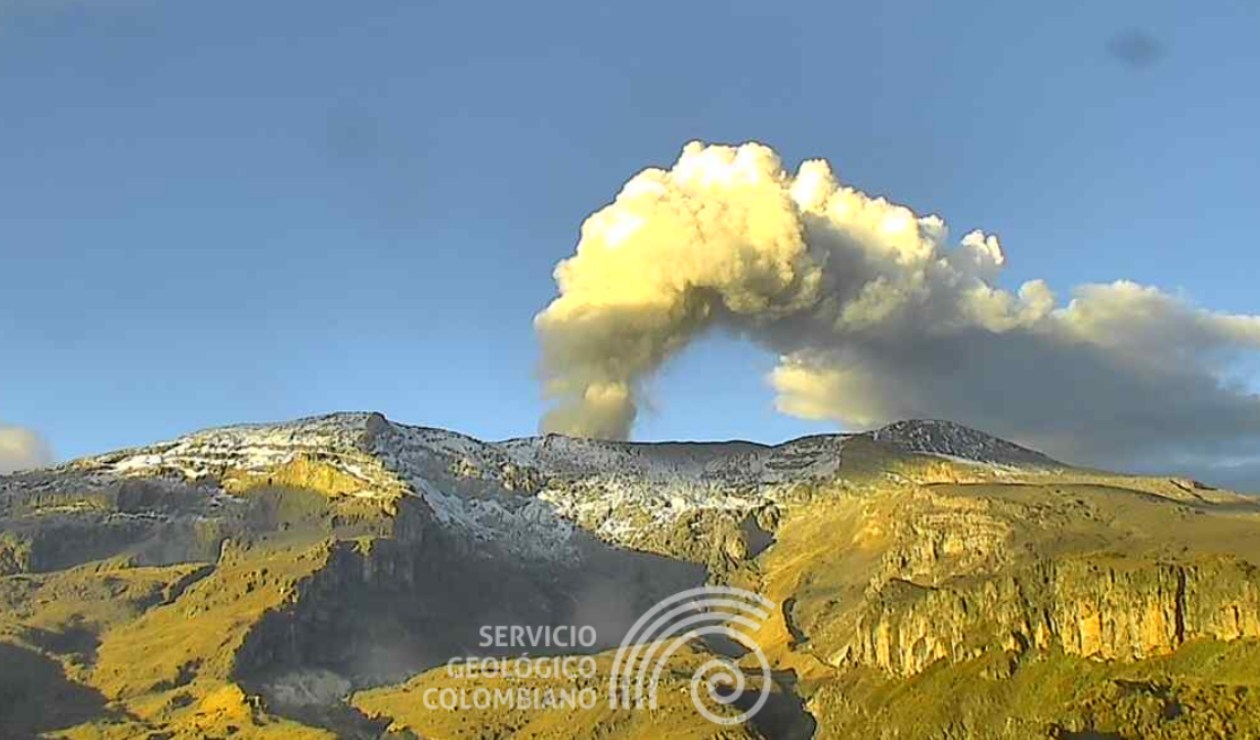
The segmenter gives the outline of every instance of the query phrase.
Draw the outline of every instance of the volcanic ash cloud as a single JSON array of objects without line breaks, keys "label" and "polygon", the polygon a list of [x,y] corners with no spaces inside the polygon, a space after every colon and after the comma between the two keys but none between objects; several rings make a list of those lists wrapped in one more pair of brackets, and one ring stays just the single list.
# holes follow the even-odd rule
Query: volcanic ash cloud
[{"label": "volcanic ash cloud", "polygon": [[648,168],[628,181],[614,201],[585,220],[575,254],[555,268],[559,296],[534,319],[542,343],[545,392],[554,402],[542,429],[571,435],[623,439],[631,435],[641,383],[699,334],[723,326],[779,354],[779,365],[769,376],[781,412],[858,429],[902,418],[933,417],[969,423],[1080,462],[1113,463],[1160,454],[1188,462],[1233,459],[1255,449],[1260,437],[1260,400],[1227,379],[1237,359],[1260,348],[1260,317],[1209,312],[1161,290],[1127,281],[1077,286],[1064,304],[1041,279],[1027,282],[1013,292],[996,286],[1007,257],[996,236],[975,230],[953,240],[944,221],[842,184],[824,160],[806,161],[791,175],[771,148],[754,143],[733,147],[692,142],[670,170]]},{"label": "volcanic ash cloud", "polygon": [[36,432],[25,428],[0,424],[0,475],[16,471],[44,466],[52,462],[52,454],[47,444]]}]

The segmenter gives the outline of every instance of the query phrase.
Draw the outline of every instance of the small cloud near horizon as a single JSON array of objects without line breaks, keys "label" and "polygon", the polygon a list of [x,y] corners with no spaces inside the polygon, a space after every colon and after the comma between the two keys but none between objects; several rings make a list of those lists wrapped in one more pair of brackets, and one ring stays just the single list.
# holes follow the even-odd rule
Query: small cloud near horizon
[{"label": "small cloud near horizon", "polygon": [[0,424],[0,475],[22,470],[43,467],[52,463],[54,459],[51,448],[41,435],[29,428]]}]

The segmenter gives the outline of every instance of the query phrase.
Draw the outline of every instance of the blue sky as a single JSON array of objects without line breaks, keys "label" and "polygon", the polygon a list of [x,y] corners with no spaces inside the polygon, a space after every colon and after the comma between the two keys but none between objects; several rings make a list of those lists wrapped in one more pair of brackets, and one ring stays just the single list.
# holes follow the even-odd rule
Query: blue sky
[{"label": "blue sky", "polygon": [[[556,294],[551,268],[574,249],[580,223],[642,167],[671,164],[686,141],[765,141],[793,166],[803,158],[827,157],[845,182],[946,218],[959,232],[980,227],[999,234],[1010,258],[1004,286],[1043,277],[1057,288],[1124,277],[1179,292],[1214,310],[1260,314],[1256,223],[1260,160],[1260,6],[1253,2],[1024,4],[1020,3],[634,3],[294,2],[0,1],[0,420],[39,429],[62,458],[141,443],[212,425],[350,409],[381,410],[394,419],[496,438],[534,433],[541,410],[531,318]],[[828,427],[776,414],[763,377],[775,360],[760,350],[716,335],[692,347],[653,382],[638,437],[782,439]],[[1127,60],[1113,48],[1131,38],[1148,40],[1150,54]]]}]

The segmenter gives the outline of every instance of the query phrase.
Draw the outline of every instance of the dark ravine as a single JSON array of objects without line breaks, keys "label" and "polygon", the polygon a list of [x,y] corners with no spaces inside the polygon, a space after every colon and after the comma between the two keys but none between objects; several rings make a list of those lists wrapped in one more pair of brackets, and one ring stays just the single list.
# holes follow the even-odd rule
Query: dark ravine
[{"label": "dark ravine", "polygon": [[[233,677],[279,714],[358,736],[380,726],[344,703],[345,692],[396,683],[457,658],[476,656],[520,657],[521,651],[482,648],[478,628],[483,625],[525,625],[536,626],[595,625],[600,640],[583,653],[596,653],[616,647],[639,614],[667,595],[704,583],[705,568],[656,555],[621,550],[584,535],[576,562],[545,565],[523,562],[486,545],[477,546],[430,521],[413,527],[406,539],[376,538],[340,543],[327,565],[302,584],[291,606],[267,614],[251,630],[236,658]],[[534,656],[571,654],[571,650],[532,645],[528,652]],[[310,685],[338,689],[322,693]]]}]

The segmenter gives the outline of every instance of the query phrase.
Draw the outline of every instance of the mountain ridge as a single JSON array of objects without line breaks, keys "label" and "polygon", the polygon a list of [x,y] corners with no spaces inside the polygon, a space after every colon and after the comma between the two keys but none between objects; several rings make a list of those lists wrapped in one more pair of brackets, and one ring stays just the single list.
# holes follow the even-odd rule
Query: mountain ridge
[{"label": "mountain ridge", "polygon": [[369,434],[377,421],[420,434],[439,438],[446,437],[474,444],[504,448],[545,447],[559,442],[566,446],[587,446],[632,450],[666,449],[676,447],[712,450],[747,448],[774,450],[820,442],[837,442],[857,437],[866,437],[885,442],[906,452],[941,455],[981,462],[1009,462],[999,457],[979,457],[976,450],[998,450],[1010,452],[1012,460],[1065,467],[1065,465],[1039,452],[967,425],[940,419],[904,419],[863,431],[809,434],[775,443],[766,443],[742,439],[714,440],[611,440],[576,437],[555,433],[487,440],[450,429],[397,422],[379,412],[339,411],[282,421],[245,423],[203,428],[168,440],[84,456],[48,466],[53,469],[131,454],[187,440],[235,432],[292,431],[331,429],[348,432],[361,426]]},{"label": "mountain ridge", "polygon": [[[92,698],[75,722],[0,713],[0,729],[67,730],[67,737],[129,737],[151,733],[190,739],[242,730],[248,736],[473,738],[479,736],[837,738],[863,734],[892,737],[1067,737],[1076,732],[1158,735],[1226,723],[1237,734],[1252,731],[1233,707],[1260,707],[1260,686],[1221,683],[1220,676],[1260,675],[1260,502],[1181,481],[1075,468],[983,432],[939,420],[912,420],[861,433],[808,436],[780,444],[611,442],[552,435],[487,442],[446,430],[395,423],[376,413],[352,412],[209,430],[0,478],[0,657],[43,666],[37,693]],[[439,666],[476,648],[478,624],[594,624],[600,661],[644,610],[669,594],[706,583],[739,586],[763,595],[777,605],[755,636],[774,667],[774,706],[755,722],[719,731],[676,698],[658,714],[446,714],[417,711],[416,690],[457,687]],[[1171,695],[1182,712],[1146,711]],[[0,696],[26,691],[0,678]],[[1046,683],[1047,672],[1088,678]],[[686,684],[669,683],[668,696],[686,696]]]}]

